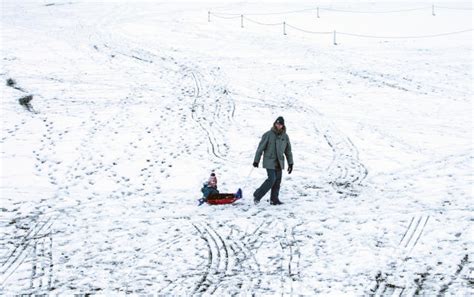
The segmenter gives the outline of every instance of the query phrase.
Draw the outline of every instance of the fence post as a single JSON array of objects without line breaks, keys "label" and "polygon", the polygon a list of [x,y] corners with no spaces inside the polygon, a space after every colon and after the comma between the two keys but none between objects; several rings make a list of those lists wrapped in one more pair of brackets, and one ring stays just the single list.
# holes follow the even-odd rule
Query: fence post
[{"label": "fence post", "polygon": [[319,11],[319,7],[317,7],[317,18],[320,18]]},{"label": "fence post", "polygon": [[333,40],[333,44],[336,45],[337,45],[336,40],[336,30],[334,30]]},{"label": "fence post", "polygon": [[432,16],[433,16],[437,15],[435,13],[435,7],[433,3],[432,6]]},{"label": "fence post", "polygon": [[212,21],[210,19],[211,13],[212,12],[208,11],[208,22]]},{"label": "fence post", "polygon": [[241,15],[241,28],[244,28],[243,21],[243,15]]},{"label": "fence post", "polygon": [[286,30],[286,23],[284,20],[283,25],[283,35],[287,35]]}]

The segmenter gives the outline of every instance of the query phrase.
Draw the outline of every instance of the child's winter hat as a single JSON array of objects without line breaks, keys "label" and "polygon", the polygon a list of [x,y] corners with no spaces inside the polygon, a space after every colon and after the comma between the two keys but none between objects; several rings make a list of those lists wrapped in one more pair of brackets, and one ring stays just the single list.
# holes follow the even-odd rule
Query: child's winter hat
[{"label": "child's winter hat", "polygon": [[217,187],[217,178],[214,172],[213,170],[208,180],[208,186],[213,187]]}]

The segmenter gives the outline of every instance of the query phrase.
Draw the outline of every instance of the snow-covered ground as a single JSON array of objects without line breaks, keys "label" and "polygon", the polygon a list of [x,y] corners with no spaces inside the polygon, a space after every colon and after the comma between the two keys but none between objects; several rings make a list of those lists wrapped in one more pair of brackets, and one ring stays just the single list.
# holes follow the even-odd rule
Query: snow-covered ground
[{"label": "snow-covered ground", "polygon": [[[305,33],[283,25],[265,26],[250,22],[282,23],[313,32],[339,32],[363,35],[397,37],[433,35],[472,29],[472,3],[447,3],[432,14],[431,3],[321,3],[320,19],[314,9],[292,13],[272,13],[316,8],[314,2],[272,3],[185,3],[1,0],[1,120],[0,295],[93,293],[109,295],[130,293],[172,295],[349,295],[410,296],[415,294],[473,296],[473,143],[472,32],[428,38],[366,38],[337,34],[319,34]],[[282,206],[271,206],[265,201],[254,207],[251,194],[265,178],[265,170],[251,168],[258,140],[280,114],[285,117],[296,166],[292,175],[284,174],[281,192]],[[233,205],[196,207],[201,185],[215,168],[221,192],[233,192],[242,186],[245,198]],[[31,94],[34,113],[17,104],[19,98]],[[421,7],[425,9],[387,13],[374,13]],[[243,29],[239,14],[246,14]]]}]

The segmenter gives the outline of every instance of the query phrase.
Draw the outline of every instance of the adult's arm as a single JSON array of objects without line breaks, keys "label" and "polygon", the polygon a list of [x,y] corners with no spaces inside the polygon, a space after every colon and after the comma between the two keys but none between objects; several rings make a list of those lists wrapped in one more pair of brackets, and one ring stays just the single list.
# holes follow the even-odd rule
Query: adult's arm
[{"label": "adult's arm", "polygon": [[289,137],[287,135],[287,145],[284,152],[287,159],[287,161],[289,165],[293,165],[294,164],[293,162],[292,149]]},{"label": "adult's arm", "polygon": [[261,139],[256,152],[254,160],[254,163],[259,163],[262,155],[268,143],[269,137],[268,132],[264,134]]}]

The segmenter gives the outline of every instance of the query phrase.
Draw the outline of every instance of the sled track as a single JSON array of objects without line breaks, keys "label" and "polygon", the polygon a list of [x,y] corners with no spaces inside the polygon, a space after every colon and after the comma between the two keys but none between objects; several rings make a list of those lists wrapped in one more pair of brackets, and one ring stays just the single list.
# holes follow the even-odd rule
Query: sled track
[{"label": "sled track", "polygon": [[198,79],[195,72],[190,72],[193,78],[195,84],[194,99],[192,106],[192,118],[195,122],[199,124],[199,125],[206,134],[208,141],[210,145],[212,154],[219,159],[225,160],[220,151],[220,147],[217,140],[213,134],[210,128],[203,124],[202,122],[196,114],[196,111],[198,107],[197,104],[198,98],[199,100],[201,96],[202,88],[201,79]]},{"label": "sled track", "polygon": [[31,262],[31,274],[29,288],[30,293],[36,293],[49,291],[52,287],[53,265],[52,252],[53,244],[52,233],[53,217],[45,218],[41,220],[37,216],[36,219],[31,221],[32,225],[28,230],[27,234],[21,238],[11,253],[2,260],[1,271],[0,288],[5,288],[9,281],[11,276],[22,266],[26,266],[27,262]]},{"label": "sled track", "polygon": [[227,247],[224,251],[226,256],[231,254],[231,257],[228,257],[229,261],[229,265],[226,273],[219,286],[212,290],[211,294],[219,296],[233,295],[237,295],[247,291],[251,291],[252,286],[251,283],[251,279],[248,275],[247,269],[247,265],[246,261],[249,256],[249,252],[245,250],[245,248],[229,236],[223,238],[214,228],[209,228],[217,235],[219,240],[224,243],[225,242]]},{"label": "sled track", "polygon": [[32,272],[30,282],[30,287],[29,291],[34,294],[41,293],[49,292],[53,287],[52,283],[53,271],[53,259],[52,255],[53,247],[53,239],[50,231],[47,237],[44,237],[39,240],[35,241],[34,246],[33,252],[32,267]]},{"label": "sled track", "polygon": [[[420,91],[418,87],[414,86],[413,87],[414,83],[410,80],[405,78],[401,79],[393,75],[386,74],[380,73],[370,73],[364,70],[360,72],[349,71],[348,73],[353,77],[366,81],[370,84],[380,87],[382,86],[405,92],[412,92],[419,95],[424,94],[429,94],[426,92]],[[406,85],[404,86],[401,85],[400,82],[404,83]]]},{"label": "sled track", "polygon": [[[216,121],[202,121],[200,117],[196,114],[198,106],[197,105],[197,101],[202,97],[201,92],[203,91],[202,86],[202,79],[197,76],[196,72],[191,72],[196,85],[194,101],[192,107],[192,117],[201,127],[205,132],[208,138],[209,143],[211,146],[212,154],[216,157],[220,159],[225,160],[225,156],[226,152],[222,152],[221,145],[219,145],[219,142],[213,132],[213,130],[211,127]],[[206,119],[204,116],[204,120]],[[215,112],[214,117],[215,119]]]},{"label": "sled track", "polygon": [[[227,157],[229,148],[225,141],[222,137],[228,129],[227,125],[233,122],[233,118],[235,113],[235,103],[226,90],[221,87],[215,88],[208,86],[204,87],[202,83],[206,81],[201,73],[183,66],[183,71],[188,75],[192,76],[194,88],[192,93],[193,101],[191,111],[191,117],[201,128],[205,133],[210,146],[210,153],[217,158],[228,162]],[[213,82],[217,85],[220,82]],[[210,74],[216,76],[216,74]]]},{"label": "sled track", "polygon": [[[245,233],[234,227],[240,235],[235,242],[240,243],[240,249],[245,253],[245,262],[242,270],[247,275],[253,275],[254,279],[250,282],[251,287],[247,287],[246,292],[253,293],[260,290],[266,290],[262,285],[262,278],[267,279],[269,275],[271,279],[279,278],[281,294],[294,294],[293,287],[293,282],[301,280],[300,267],[301,255],[297,240],[295,238],[295,229],[303,223],[301,223],[291,226],[281,226],[284,230],[273,240],[268,241],[268,234],[276,223],[270,220],[263,222],[250,233]],[[271,267],[280,267],[274,274],[262,273],[260,264],[256,258],[256,255],[263,247],[265,243],[265,248],[276,249],[280,250],[280,254],[277,258],[270,260],[272,264],[264,263]],[[270,241],[274,243],[269,245]]]},{"label": "sled track", "polygon": [[328,144],[331,148],[333,152],[333,159],[328,169],[332,176],[332,180],[331,183],[335,190],[340,194],[345,194],[349,196],[357,196],[359,192],[357,188],[367,176],[368,172],[364,165],[359,160],[357,150],[349,138],[335,136],[338,134],[334,133],[331,135],[326,133],[324,136]]},{"label": "sled track", "polygon": [[286,264],[287,268],[288,276],[291,280],[298,280],[301,278],[300,271],[300,256],[301,254],[294,235],[294,229],[298,226],[294,226],[289,229],[285,227],[284,231],[285,235],[284,239],[281,240],[280,245],[284,253],[287,257]]},{"label": "sled track", "polygon": [[210,226],[202,226],[200,227],[193,223],[194,227],[198,232],[206,243],[208,251],[208,261],[206,270],[201,279],[193,291],[193,294],[204,294],[202,293],[213,294],[218,289],[220,284],[226,276],[230,275],[231,273],[229,264],[231,260],[230,257],[235,257],[235,255],[231,254],[232,250],[218,233]]},{"label": "sled track", "polygon": [[255,288],[258,288],[260,283],[260,279],[254,280],[247,275],[259,275],[261,274],[259,265],[255,258],[254,253],[247,248],[242,242],[241,240],[235,240],[231,236],[229,240],[231,249],[237,258],[237,265],[234,269],[234,275],[236,275],[236,278],[234,287],[238,288],[241,292],[253,292]]},{"label": "sled track", "polygon": [[[271,221],[261,223],[252,233],[244,233],[236,226],[232,226],[228,235],[223,237],[216,229],[209,225],[197,224],[192,224],[205,242],[207,249],[207,266],[200,279],[193,290],[192,295],[200,294],[219,295],[229,295],[252,294],[259,290],[261,283],[261,277],[262,273],[259,263],[255,257],[255,254],[262,245],[261,240],[266,228],[270,227]],[[293,270],[296,265],[290,264]],[[289,246],[284,248],[288,250]]]},{"label": "sled track", "polygon": [[325,121],[323,115],[313,108],[309,108],[305,106],[301,106],[300,109],[305,111],[308,114],[315,115],[318,122],[313,125],[317,135],[322,134],[331,149],[333,153],[332,161],[326,170],[329,172],[329,183],[337,193],[346,196],[358,196],[362,182],[366,179],[368,172],[367,168],[360,162],[357,147],[353,144],[351,140],[336,128],[331,125],[328,121]]},{"label": "sled track", "polygon": [[[469,265],[470,261],[472,265],[472,261],[469,260],[469,257],[467,253],[461,260],[456,271],[455,272],[447,283],[443,284],[437,295],[439,297],[445,296],[445,295],[449,288],[459,276],[461,273],[465,268],[465,267],[469,267]],[[472,286],[473,281],[472,277],[469,281]]]},{"label": "sled track", "polygon": [[249,271],[244,274],[249,275],[253,275],[257,277],[251,280],[250,280],[247,287],[247,291],[254,292],[260,288],[261,284],[261,276],[262,274],[261,267],[255,256],[255,255],[258,250],[262,245],[262,240],[263,236],[267,231],[272,222],[270,221],[264,221],[256,227],[253,232],[249,234],[242,231],[237,227],[235,225],[232,229],[237,231],[235,243],[242,253],[244,257],[245,261],[244,271]]},{"label": "sled track", "polygon": [[394,271],[386,273],[379,272],[375,278],[376,283],[374,288],[369,290],[371,296],[400,296],[403,294],[410,296],[421,290],[424,280],[426,277],[425,273],[421,273],[419,278],[412,281],[413,286],[407,287],[399,282],[393,275],[400,275],[407,260],[410,254],[419,241],[430,218],[430,216],[421,215],[419,216],[412,217],[410,222],[398,245],[397,250],[402,252],[400,256],[397,260],[397,263]]}]

